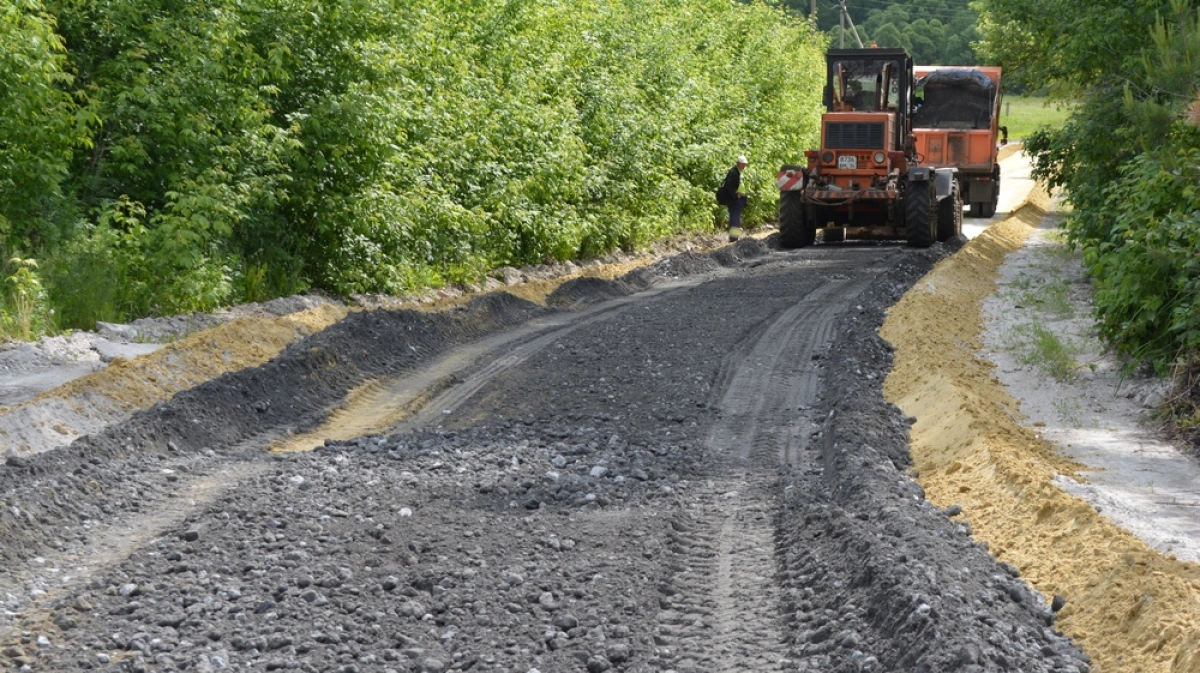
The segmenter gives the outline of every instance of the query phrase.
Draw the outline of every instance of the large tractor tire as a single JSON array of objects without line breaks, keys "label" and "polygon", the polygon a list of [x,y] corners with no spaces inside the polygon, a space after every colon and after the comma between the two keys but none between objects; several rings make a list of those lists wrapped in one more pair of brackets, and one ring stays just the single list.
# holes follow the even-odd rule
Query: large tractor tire
[{"label": "large tractor tire", "polygon": [[814,224],[807,215],[807,207],[803,200],[803,194],[798,191],[782,191],[780,195],[779,213],[780,245],[785,248],[800,248],[812,245],[815,240],[815,228]]},{"label": "large tractor tire", "polygon": [[960,234],[962,230],[963,209],[961,195],[956,182],[952,189],[952,193],[938,203],[937,212],[937,241],[944,242]]},{"label": "large tractor tire", "polygon": [[909,182],[906,192],[906,216],[907,242],[909,246],[921,248],[929,248],[935,240],[937,222],[936,217],[937,213],[936,188],[933,180]]}]

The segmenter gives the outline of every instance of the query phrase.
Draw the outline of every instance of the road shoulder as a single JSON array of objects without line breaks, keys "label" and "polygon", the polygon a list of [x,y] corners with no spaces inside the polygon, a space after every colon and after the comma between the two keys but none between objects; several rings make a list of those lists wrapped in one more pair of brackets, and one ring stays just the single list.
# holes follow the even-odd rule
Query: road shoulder
[{"label": "road shoulder", "polygon": [[[1082,498],[1061,488],[1064,476],[1083,483],[1092,473],[1083,452],[1065,452],[1048,437],[1049,418],[1041,418],[1008,389],[985,351],[985,300],[998,296],[1022,297],[995,291],[1001,267],[1033,241],[1051,205],[1043,192],[1005,221],[995,224],[933,270],[894,306],[880,334],[896,347],[896,364],[885,384],[885,396],[912,417],[911,449],[919,480],[931,502],[941,507],[958,507],[977,539],[987,544],[994,556],[1019,568],[1027,581],[1045,595],[1048,605],[1056,595],[1065,601],[1058,624],[1107,672],[1183,671],[1200,663],[1200,613],[1195,598],[1200,588],[1200,568],[1155,549]],[[1050,398],[1069,410],[1068,402],[1084,399],[1062,390]],[[1045,378],[1024,369],[1010,368],[1008,373]]]},{"label": "road shoulder", "polygon": [[996,292],[985,301],[985,356],[996,365],[996,375],[1019,404],[1027,422],[1084,468],[1075,477],[1060,475],[1056,482],[1065,490],[1088,501],[1095,509],[1157,550],[1191,562],[1200,562],[1200,498],[1194,486],[1200,482],[1200,464],[1181,447],[1162,440],[1148,423],[1151,410],[1166,390],[1166,383],[1154,377],[1123,375],[1120,362],[1096,339],[1090,288],[1078,254],[1068,250],[1056,228],[1062,217],[1053,212],[1044,218],[1022,248],[1010,254],[1000,268]]}]

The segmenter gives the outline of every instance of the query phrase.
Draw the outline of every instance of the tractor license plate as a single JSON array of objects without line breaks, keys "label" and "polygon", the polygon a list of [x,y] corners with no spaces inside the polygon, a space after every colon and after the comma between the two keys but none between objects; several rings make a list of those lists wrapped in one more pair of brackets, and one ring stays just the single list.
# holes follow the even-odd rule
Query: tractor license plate
[{"label": "tractor license plate", "polygon": [[838,169],[857,169],[857,157],[853,155],[843,155],[838,157]]}]

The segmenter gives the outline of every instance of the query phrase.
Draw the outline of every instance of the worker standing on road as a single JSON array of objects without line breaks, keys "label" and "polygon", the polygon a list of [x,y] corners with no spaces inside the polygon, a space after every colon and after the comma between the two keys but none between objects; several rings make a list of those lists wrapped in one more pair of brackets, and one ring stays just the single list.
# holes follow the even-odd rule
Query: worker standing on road
[{"label": "worker standing on road", "polygon": [[741,174],[747,165],[747,158],[743,155],[737,158],[735,166],[729,170],[724,181],[717,194],[719,203],[727,206],[729,211],[729,242],[737,241],[741,234],[741,214],[746,205],[746,195],[740,191]]}]

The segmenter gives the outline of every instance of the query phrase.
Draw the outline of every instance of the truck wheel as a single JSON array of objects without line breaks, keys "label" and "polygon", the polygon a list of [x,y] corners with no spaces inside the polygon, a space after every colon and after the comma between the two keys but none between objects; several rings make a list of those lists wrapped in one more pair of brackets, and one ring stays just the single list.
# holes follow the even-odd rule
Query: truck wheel
[{"label": "truck wheel", "polygon": [[798,248],[812,245],[815,239],[815,226],[808,218],[802,192],[796,191],[785,191],[780,193],[779,215],[780,243],[783,248]]},{"label": "truck wheel", "polygon": [[939,202],[937,210],[937,241],[942,242],[946,241],[961,233],[963,212],[961,196],[956,182],[952,189],[952,193]]},{"label": "truck wheel", "polygon": [[996,212],[998,205],[998,199],[1000,191],[1001,181],[1000,168],[997,164],[994,165],[992,177],[993,183],[992,198],[988,207],[988,217],[993,216]]},{"label": "truck wheel", "polygon": [[931,246],[935,240],[936,216],[936,196],[934,180],[909,182],[906,197],[906,216],[907,242],[911,247],[927,248]]}]

